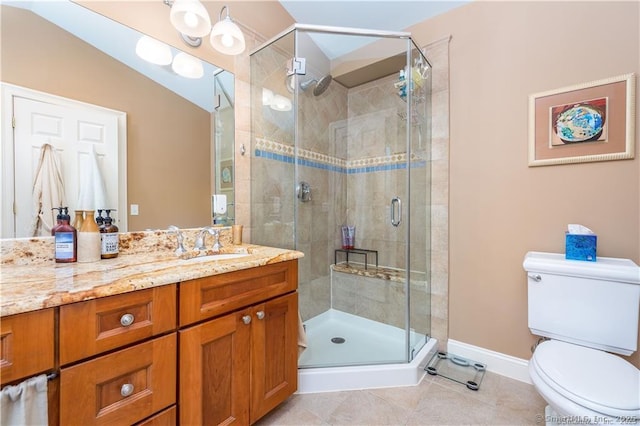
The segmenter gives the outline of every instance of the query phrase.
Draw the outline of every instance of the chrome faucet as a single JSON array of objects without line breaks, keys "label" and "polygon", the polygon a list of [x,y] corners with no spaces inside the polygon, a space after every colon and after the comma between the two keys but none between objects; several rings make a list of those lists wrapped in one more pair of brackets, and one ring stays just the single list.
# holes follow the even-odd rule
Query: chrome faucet
[{"label": "chrome faucet", "polygon": [[[215,236],[219,235],[219,231],[215,230],[209,226],[202,228],[197,235],[194,249],[202,251],[202,250],[206,250],[205,237],[207,232],[208,233]],[[216,243],[219,245],[218,241],[216,237]],[[214,244],[214,250],[216,245]]]},{"label": "chrome faucet", "polygon": [[184,246],[184,236],[180,229],[176,226],[175,225],[171,225],[168,227],[168,231],[173,232],[175,232],[177,236],[177,244],[178,246],[174,252],[175,254],[179,256],[182,254],[186,253],[187,251]]}]

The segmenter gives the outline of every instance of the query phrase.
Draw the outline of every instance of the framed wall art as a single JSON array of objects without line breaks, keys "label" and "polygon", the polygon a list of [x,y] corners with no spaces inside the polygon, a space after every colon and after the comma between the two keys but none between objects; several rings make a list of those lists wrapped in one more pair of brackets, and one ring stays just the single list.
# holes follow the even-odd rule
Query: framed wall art
[{"label": "framed wall art", "polygon": [[529,96],[529,139],[528,162],[529,166],[538,166],[629,159],[634,159],[635,111],[635,74],[627,74],[619,76],[535,94]]}]

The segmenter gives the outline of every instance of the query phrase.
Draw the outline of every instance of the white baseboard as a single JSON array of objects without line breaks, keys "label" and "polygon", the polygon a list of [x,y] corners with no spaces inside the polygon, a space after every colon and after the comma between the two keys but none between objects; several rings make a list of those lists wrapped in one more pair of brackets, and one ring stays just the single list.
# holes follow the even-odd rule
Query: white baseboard
[{"label": "white baseboard", "polygon": [[532,384],[528,371],[528,360],[521,359],[515,357],[450,339],[447,341],[447,352],[465,358],[485,364],[487,370],[519,381]]}]

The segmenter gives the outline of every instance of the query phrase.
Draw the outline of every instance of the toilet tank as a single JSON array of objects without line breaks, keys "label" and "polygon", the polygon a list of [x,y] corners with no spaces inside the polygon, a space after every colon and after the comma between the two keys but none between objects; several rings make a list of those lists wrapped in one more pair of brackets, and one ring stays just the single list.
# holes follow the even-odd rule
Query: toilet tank
[{"label": "toilet tank", "polygon": [[523,266],[527,273],[528,289],[528,324],[532,334],[630,356],[637,348],[639,311],[640,309],[640,269],[632,260],[598,257],[597,262],[587,262],[574,260],[566,260],[564,254],[533,252],[528,252],[525,257]]}]

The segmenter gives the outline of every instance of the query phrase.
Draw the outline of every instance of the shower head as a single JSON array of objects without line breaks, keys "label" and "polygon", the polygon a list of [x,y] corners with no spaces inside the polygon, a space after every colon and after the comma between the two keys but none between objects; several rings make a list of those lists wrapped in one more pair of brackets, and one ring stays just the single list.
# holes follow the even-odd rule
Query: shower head
[{"label": "shower head", "polygon": [[325,92],[332,80],[332,75],[327,75],[318,80],[313,79],[301,83],[300,88],[305,92],[309,87],[313,86],[313,95],[318,96]]}]

